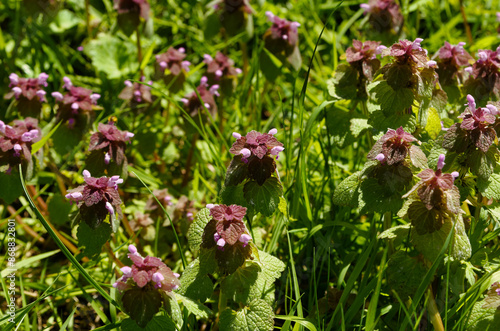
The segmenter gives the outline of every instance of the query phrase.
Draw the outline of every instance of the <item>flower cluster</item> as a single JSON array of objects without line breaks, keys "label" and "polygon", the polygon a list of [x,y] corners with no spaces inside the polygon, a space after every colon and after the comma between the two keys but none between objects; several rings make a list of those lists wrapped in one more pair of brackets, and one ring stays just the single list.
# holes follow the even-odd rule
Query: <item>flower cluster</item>
[{"label": "flower cluster", "polygon": [[261,186],[276,170],[276,163],[273,156],[277,159],[279,155],[284,149],[283,144],[273,136],[277,133],[277,129],[272,129],[267,133],[262,133],[255,131],[249,132],[246,136],[242,136],[238,133],[234,132],[233,137],[237,139],[231,147],[230,152],[235,155],[228,169],[228,174],[226,177],[225,185],[237,185],[248,178],[254,180]]},{"label": "flower cluster", "polygon": [[64,83],[63,87],[68,91],[65,95],[59,92],[52,92],[52,96],[55,98],[59,105],[59,111],[58,116],[63,119],[68,121],[68,126],[73,127],[75,123],[75,119],[80,115],[90,115],[93,110],[92,106],[97,104],[97,100],[101,97],[99,94],[94,93],[89,89],[74,86],[68,76],[63,78]]},{"label": "flower cluster", "polygon": [[382,50],[386,48],[386,47],[375,41],[370,41],[362,42],[357,40],[353,40],[353,46],[348,48],[346,51],[346,59],[349,64],[354,67],[369,80],[373,80],[373,74],[379,69],[380,65],[380,61],[376,59],[376,55],[381,53]]},{"label": "flower cluster", "polygon": [[191,62],[184,60],[186,58],[185,49],[181,47],[177,50],[171,46],[166,52],[156,56],[156,62],[161,71],[163,72],[168,69],[172,75],[177,76],[184,72],[188,72],[190,69]]},{"label": "flower cluster", "polygon": [[126,159],[124,152],[126,145],[134,135],[133,133],[126,131],[122,131],[116,128],[115,124],[112,122],[109,124],[98,123],[98,132],[94,133],[90,138],[89,151],[94,151],[101,150],[105,151],[104,160],[105,164],[109,164],[111,160],[115,160],[117,164],[121,165]]},{"label": "flower cluster", "polygon": [[241,134],[234,132],[233,137],[237,139],[233,144],[229,152],[235,155],[242,155],[242,160],[247,163],[248,163],[252,156],[262,159],[266,156],[273,155],[278,159],[279,155],[284,149],[283,144],[277,140],[274,136],[277,133],[277,129],[273,128],[267,133],[262,134],[262,133],[252,130],[245,136],[241,136]]},{"label": "flower cluster", "polygon": [[122,202],[118,193],[118,185],[124,182],[119,176],[93,178],[88,170],[83,170],[85,185],[81,185],[75,189],[69,190],[65,197],[73,202],[76,202],[79,208],[81,218],[92,228],[96,228],[109,216],[113,219],[122,217],[122,211],[120,206]]},{"label": "flower cluster", "polygon": [[[127,80],[124,82],[125,88],[121,92],[118,97],[123,100],[130,101],[135,105],[145,102],[148,103],[152,103],[151,91],[151,87],[137,82],[132,83],[131,81]],[[145,81],[145,76],[141,77],[141,81]],[[152,81],[148,81],[147,84],[152,85],[153,83]]]},{"label": "flower cluster", "polygon": [[214,59],[208,54],[204,54],[204,62],[208,65],[207,70],[207,77],[210,82],[217,82],[222,79],[227,78],[231,79],[242,73],[242,69],[234,67],[234,61],[222,53],[218,51]]},{"label": "flower cluster", "polygon": [[[477,97],[482,97],[477,93],[481,93],[487,95],[492,92],[498,98],[500,91],[500,47],[499,45],[495,51],[489,50],[479,50],[477,54],[479,59],[470,67],[465,68],[465,71],[470,72],[470,79],[465,83],[466,89],[472,93]],[[484,91],[476,91],[477,86],[486,90]]]},{"label": "flower cluster", "polygon": [[27,118],[24,120],[15,120],[13,126],[7,125],[2,121],[0,119],[0,166],[7,166],[7,172],[10,172],[13,167],[21,163],[22,159],[23,159],[30,163],[32,159],[31,156],[31,148],[32,144],[41,138],[41,131],[38,126],[38,120],[31,118]]},{"label": "flower cluster", "polygon": [[403,23],[403,16],[401,12],[400,6],[393,0],[369,0],[369,2],[359,6],[364,9],[364,14],[370,14],[369,19],[372,26],[379,32],[391,30],[395,32],[399,31]]},{"label": "flower cluster", "polygon": [[266,32],[264,36],[265,47],[283,62],[287,61],[296,71],[300,70],[302,61],[298,45],[298,28],[301,24],[297,22],[291,22],[280,18],[269,11],[265,14],[273,24]]},{"label": "flower cluster", "polygon": [[18,108],[20,113],[24,116],[39,116],[42,102],[46,102],[46,92],[43,88],[48,86],[47,81],[49,76],[45,73],[41,73],[37,78],[20,78],[17,74],[13,73],[9,75],[10,82],[9,87],[12,90],[4,96],[7,100],[13,97],[18,101]]},{"label": "flower cluster", "polygon": [[436,70],[438,74],[440,83],[444,86],[452,84],[457,78],[462,80],[462,75],[459,70],[463,66],[467,66],[473,58],[463,47],[465,44],[465,42],[460,42],[456,45],[452,45],[446,41],[444,46],[439,49],[435,56],[438,58]]},{"label": "flower cluster", "polygon": [[291,22],[280,18],[268,10],[266,13],[267,18],[273,23],[272,27],[270,29],[272,39],[276,39],[286,41],[291,47],[295,46],[298,42],[298,27],[300,27],[300,23],[296,22]]},{"label": "flower cluster", "polygon": [[463,119],[462,123],[457,123],[451,126],[444,136],[444,140],[443,147],[447,148],[453,151],[462,152],[472,147],[473,149],[477,148],[484,153],[486,153],[497,137],[496,132],[493,127],[495,123],[498,110],[494,105],[488,104],[485,108],[477,107],[473,96],[467,94],[467,109],[458,117]]},{"label": "flower cluster", "polygon": [[200,84],[197,88],[197,91],[192,92],[184,98],[181,99],[181,101],[184,105],[184,107],[191,117],[196,118],[199,112],[205,108],[209,111],[212,116],[215,116],[217,112],[217,106],[215,102],[214,96],[219,96],[219,85],[217,84],[209,86],[207,77],[204,75],[201,79]]},{"label": "flower cluster", "polygon": [[130,267],[127,266],[120,269],[124,275],[114,283],[113,286],[120,291],[123,292],[135,287],[142,288],[149,290],[153,290],[158,289],[166,292],[170,292],[178,288],[180,284],[178,279],[179,275],[175,273],[158,258],[149,256],[143,257],[138,253],[137,248],[133,245],[128,245],[129,252],[128,256],[134,264]]},{"label": "flower cluster", "polygon": [[246,214],[247,208],[236,205],[232,205],[228,206],[224,205],[206,205],[210,210],[210,214],[217,222],[215,226],[216,231],[213,236],[213,237],[218,249],[223,250],[226,245],[234,246],[238,242],[242,243],[243,247],[246,247],[251,239],[250,235],[247,232],[243,219]]},{"label": "flower cluster", "polygon": [[45,73],[41,73],[37,78],[20,78],[17,74],[13,73],[9,75],[10,82],[9,87],[12,91],[6,95],[6,98],[12,98],[13,96],[17,99],[24,98],[28,100],[32,100],[35,98],[40,102],[44,102],[47,100],[45,99],[46,91],[42,88],[47,87],[47,80],[49,76]]},{"label": "flower cluster", "polygon": [[[437,164],[437,170],[429,169],[425,169],[417,175],[421,180],[407,193],[402,198],[406,198],[416,191],[416,196],[413,202],[408,209],[408,215],[417,232],[421,235],[439,230],[446,220],[451,214],[458,215],[462,212],[460,205],[460,193],[458,189],[454,184],[454,180],[460,175],[455,171],[451,173],[443,173],[442,170],[445,164],[445,155],[440,153]],[[431,214],[427,214],[425,210],[430,211]],[[431,215],[426,218],[422,215]]]},{"label": "flower cluster", "polygon": [[413,42],[405,39],[401,40],[397,43],[391,46],[389,50],[389,54],[394,57],[398,64],[410,64],[413,68],[413,66],[420,67],[434,67],[436,64],[436,62],[431,60],[429,62],[427,55],[427,50],[423,49],[420,43],[424,40],[421,38],[416,38]]},{"label": "flower cluster", "polygon": [[367,157],[371,160],[377,160],[382,163],[387,163],[388,165],[392,165],[403,162],[407,156],[411,151],[412,142],[418,141],[415,137],[409,133],[405,132],[403,128],[401,127],[396,130],[390,129],[375,143]]}]

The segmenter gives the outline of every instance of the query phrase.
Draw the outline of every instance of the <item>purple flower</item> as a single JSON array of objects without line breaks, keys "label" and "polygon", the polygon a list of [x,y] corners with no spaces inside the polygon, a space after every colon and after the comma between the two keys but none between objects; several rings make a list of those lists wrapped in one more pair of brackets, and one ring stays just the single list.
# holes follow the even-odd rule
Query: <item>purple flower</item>
[{"label": "purple flower", "polygon": [[210,214],[217,222],[215,226],[216,230],[214,234],[214,240],[219,248],[222,249],[226,244],[231,246],[235,244],[239,241],[243,244],[243,248],[247,245],[251,237],[245,234],[246,230],[245,224],[242,220],[246,213],[247,208],[236,205],[232,205],[228,206],[224,205],[218,205],[210,208]]},{"label": "purple flower", "polygon": [[[118,97],[123,100],[131,101],[137,104],[142,102],[151,103],[153,102],[151,95],[151,87],[137,82],[133,83],[127,80],[124,82],[125,88],[121,92]],[[140,81],[144,82],[146,77],[142,76]],[[147,84],[152,86],[153,82],[152,81],[148,81]]]},{"label": "purple flower", "polygon": [[468,107],[465,112],[458,117],[464,119],[460,125],[462,129],[467,130],[482,129],[486,127],[490,124],[495,124],[495,115],[492,114],[492,104],[490,108],[476,108],[475,99],[469,94],[467,97],[468,103]]},{"label": "purple flower", "polygon": [[271,35],[273,39],[281,39],[287,42],[291,46],[295,46],[298,42],[298,27],[300,27],[300,23],[296,22],[291,22],[280,18],[267,10],[266,15],[273,24],[270,30],[271,31]]},{"label": "purple flower", "polygon": [[372,160],[376,160],[380,162],[387,162],[388,165],[393,165],[404,161],[409,152],[412,142],[416,141],[418,140],[409,133],[405,132],[403,128],[401,127],[396,130],[388,129],[387,133],[378,140],[369,153],[367,157]]},{"label": "purple flower", "polygon": [[201,79],[200,84],[197,88],[197,93],[193,91],[180,101],[184,103],[184,107],[189,114],[194,118],[197,117],[198,112],[203,111],[205,107],[210,113],[213,117],[217,112],[217,106],[215,102],[214,96],[218,95],[218,85],[209,86],[207,77],[203,76]]},{"label": "purple flower", "polygon": [[68,120],[76,117],[79,115],[87,115],[87,116],[93,112],[93,105],[96,105],[100,95],[92,92],[91,90],[81,87],[75,87],[67,76],[63,78],[64,83],[63,87],[69,91],[63,95],[59,92],[53,92],[52,95],[56,100],[59,105],[59,111],[58,116]]},{"label": "purple flower", "polygon": [[380,66],[380,61],[376,57],[377,54],[380,54],[381,50],[380,46],[380,42],[373,41],[369,41],[363,42],[357,40],[353,40],[353,46],[348,48],[346,51],[346,59],[349,64],[356,69],[369,80],[373,80],[373,74],[377,71]]},{"label": "purple flower", "polygon": [[208,65],[207,72],[207,76],[209,79],[209,81],[219,81],[222,79],[227,78],[231,79],[242,73],[241,69],[234,67],[234,61],[220,52],[218,52],[214,58],[207,54],[204,55],[204,62]]},{"label": "purple flower", "polygon": [[255,131],[251,131],[245,136],[243,136],[236,134],[237,139],[230,149],[230,153],[237,155],[242,155],[244,159],[248,160],[252,155],[262,160],[267,155],[273,155],[278,156],[278,153],[284,150],[283,144],[276,139],[274,135],[277,131],[275,128],[270,131],[274,134],[267,133],[262,134],[262,133]]},{"label": "purple flower", "polygon": [[393,0],[368,0],[370,2],[359,5],[363,9],[365,15],[369,14],[370,15],[369,19],[371,24],[374,28],[380,32],[392,29],[397,32],[401,27],[403,23],[403,17],[399,5]]},{"label": "purple flower", "polygon": [[116,212],[121,219],[122,213],[120,206],[122,202],[118,193],[118,185],[124,182],[118,176],[94,178],[86,169],[83,173],[85,184],[79,186],[75,189],[69,190],[65,197],[70,200],[77,203],[82,219],[87,222],[90,226],[96,228],[105,220],[108,215],[114,216]]},{"label": "purple flower", "polygon": [[416,38],[413,42],[406,40],[401,40],[397,43],[392,45],[389,52],[391,56],[395,57],[396,62],[400,64],[406,64],[415,65],[418,67],[428,67],[427,61],[428,63],[427,51],[422,48],[420,44],[423,40],[422,38]]},{"label": "purple flower", "polygon": [[89,151],[101,150],[105,151],[105,163],[108,157],[108,164],[110,160],[114,160],[118,164],[122,164],[126,159],[124,151],[125,151],[126,145],[135,134],[117,129],[114,123],[107,124],[99,123],[98,127],[98,131],[91,136],[89,146]]},{"label": "purple flower", "polygon": [[32,159],[31,154],[31,150],[32,144],[41,139],[41,131],[38,126],[38,120],[29,117],[24,120],[15,120],[12,126],[6,124],[2,121],[0,121],[0,166],[7,165],[11,168],[15,167],[23,161],[31,162]]},{"label": "purple flower", "polygon": [[495,51],[489,50],[478,50],[478,60],[473,64],[472,69],[469,70],[471,74],[471,79],[481,83],[487,88],[491,91],[497,93],[500,89],[500,45]]},{"label": "purple flower", "polygon": [[171,46],[167,51],[167,52],[156,56],[156,61],[157,65],[161,68],[161,72],[168,69],[172,75],[177,76],[182,73],[188,72],[190,70],[189,67],[192,64],[188,61],[185,61],[186,56],[184,48],[180,48],[177,50]]},{"label": "purple flower", "polygon": [[[133,263],[131,267],[124,267],[120,270],[123,272],[123,276],[116,281],[113,286],[122,292],[134,288],[142,288],[146,290],[160,290],[166,292],[170,292],[178,288],[181,285],[176,276],[169,267],[164,264],[159,258],[148,256],[144,258],[137,252],[137,248],[130,244],[128,257],[132,260]],[[145,286],[151,283],[151,289]]]},{"label": "purple flower", "polygon": [[47,80],[49,76],[45,73],[41,73],[37,78],[21,78],[14,73],[9,75],[10,82],[9,87],[12,91],[6,95],[7,99],[14,97],[18,99],[22,97],[28,100],[35,100],[35,96],[37,101],[42,102],[46,101],[45,97],[46,91],[42,88],[47,87]]}]

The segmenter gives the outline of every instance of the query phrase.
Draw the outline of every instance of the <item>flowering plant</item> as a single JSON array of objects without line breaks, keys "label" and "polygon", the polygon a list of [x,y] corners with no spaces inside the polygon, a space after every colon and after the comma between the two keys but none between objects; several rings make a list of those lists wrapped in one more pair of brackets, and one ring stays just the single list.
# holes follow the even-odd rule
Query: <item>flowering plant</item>
[{"label": "flowering plant", "polygon": [[37,78],[22,78],[12,72],[9,76],[10,81],[9,88],[12,90],[4,96],[7,100],[13,97],[17,100],[19,110],[22,116],[31,116],[36,117],[40,116],[41,108],[43,102],[47,102],[45,96],[47,92],[43,89],[48,86],[47,81],[49,76],[45,73],[41,73]]},{"label": "flowering plant", "polygon": [[128,256],[133,262],[131,267],[126,266],[121,268],[123,274],[113,285],[120,293],[122,304],[125,312],[141,327],[145,327],[158,311],[162,307],[167,308],[169,300],[176,300],[173,291],[179,287],[180,283],[178,279],[179,275],[175,273],[158,258],[150,256],[142,257],[134,245],[128,245],[129,252]]}]

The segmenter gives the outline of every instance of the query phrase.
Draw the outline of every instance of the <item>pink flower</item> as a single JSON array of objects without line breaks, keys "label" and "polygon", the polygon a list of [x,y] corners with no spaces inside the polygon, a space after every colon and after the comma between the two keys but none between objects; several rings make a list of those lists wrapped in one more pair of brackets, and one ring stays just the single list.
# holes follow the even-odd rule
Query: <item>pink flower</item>
[{"label": "pink flower", "polygon": [[283,144],[276,139],[273,135],[278,131],[271,130],[273,134],[268,133],[263,134],[256,131],[251,131],[244,137],[238,134],[234,137],[239,137],[231,147],[230,152],[235,155],[242,155],[244,159],[249,159],[252,155],[262,160],[267,155],[273,155],[278,156],[279,153],[284,150]]}]

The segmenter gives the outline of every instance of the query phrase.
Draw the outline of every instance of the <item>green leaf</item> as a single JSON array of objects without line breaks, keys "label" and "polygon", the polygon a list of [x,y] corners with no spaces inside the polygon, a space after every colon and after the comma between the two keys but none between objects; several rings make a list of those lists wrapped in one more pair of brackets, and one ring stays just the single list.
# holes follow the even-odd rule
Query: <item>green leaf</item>
[{"label": "green leaf", "polygon": [[413,102],[414,96],[412,90],[408,88],[402,88],[395,90],[385,81],[377,81],[370,84],[368,88],[371,99],[373,99],[377,105],[381,105],[379,109],[383,111],[383,113],[389,116],[395,113],[402,112],[411,106]]},{"label": "green leaf", "polygon": [[21,182],[18,176],[18,172],[13,169],[11,174],[7,174],[3,172],[0,172],[0,188],[4,188],[0,190],[0,198],[4,203],[5,205],[9,205],[15,201],[18,197],[22,195],[23,191],[23,186],[22,188]]},{"label": "green leaf", "polygon": [[426,273],[427,273],[427,269],[424,264],[415,258],[411,258],[405,251],[398,251],[389,258],[387,269],[387,280],[390,287],[397,292],[399,296],[403,301],[413,297]]},{"label": "green leaf", "polygon": [[51,222],[56,225],[69,224],[69,214],[72,208],[71,202],[60,194],[56,192],[48,201],[48,210]]},{"label": "green leaf", "polygon": [[455,229],[454,240],[452,245],[451,255],[454,259],[462,261],[467,260],[471,257],[472,253],[472,248],[469,239],[465,230],[464,220],[460,214],[456,219],[455,224]]},{"label": "green leaf", "polygon": [[430,108],[428,113],[428,117],[427,122],[425,129],[429,135],[432,139],[436,139],[437,137],[441,132],[441,123],[439,115],[436,109],[434,108]]},{"label": "green leaf", "polygon": [[497,166],[494,171],[491,175],[487,180],[478,180],[477,186],[482,195],[489,199],[500,200],[500,166]]},{"label": "green leaf", "polygon": [[223,311],[220,315],[220,330],[245,331],[269,331],[274,329],[274,314],[271,306],[262,300],[254,300],[250,305],[236,312],[229,308]]},{"label": "green leaf", "polygon": [[417,230],[413,227],[411,231],[411,240],[413,244],[418,251],[423,254],[426,259],[430,261],[434,261],[437,257],[448,236],[448,235],[452,228],[452,223],[450,220],[446,220],[440,229],[431,233],[427,233],[422,235],[418,234]]},{"label": "green leaf", "polygon": [[393,63],[395,64],[390,64],[388,69],[384,68],[382,70],[386,69],[384,74],[384,78],[387,82],[387,84],[391,86],[395,91],[402,88],[408,87],[411,79],[413,75],[411,66],[407,64],[401,64]]},{"label": "green leaf", "polygon": [[261,262],[250,262],[239,268],[222,282],[221,287],[225,294],[234,301],[239,303],[248,304],[256,299],[260,299],[264,300],[271,305],[275,301],[274,286],[276,279],[278,279],[285,268],[285,264],[280,260],[273,256],[263,251],[257,251]]},{"label": "green leaf", "polygon": [[475,303],[470,314],[467,325],[466,330],[471,331],[500,330],[500,310],[493,308],[488,308],[486,309],[482,308],[484,301],[480,301]]},{"label": "green leaf", "polygon": [[81,21],[80,17],[76,15],[72,12],[66,9],[62,9],[57,12],[57,14],[53,20],[49,25],[49,28],[55,33],[61,33],[68,32],[72,28],[78,25]]},{"label": "green leaf", "polygon": [[[388,176],[386,181],[383,182],[388,185],[384,186],[380,185],[378,180],[374,178],[368,178],[363,181],[360,186],[360,193],[358,199],[359,207],[366,211],[382,212],[391,211],[395,213],[399,211],[403,204],[403,200],[401,199],[402,193],[398,193],[396,189],[396,185],[402,185],[401,180],[405,178],[400,176],[396,173],[392,173],[392,175]],[[390,180],[394,179],[394,181]]]},{"label": "green leaf", "polygon": [[[230,206],[228,205],[234,204],[249,208],[247,201],[244,196],[244,184],[234,186],[223,186],[221,190],[220,195],[221,203]],[[246,212],[249,214],[249,211]]]},{"label": "green leaf", "polygon": [[356,99],[357,94],[358,76],[359,76],[358,71],[349,65],[344,63],[339,64],[336,70],[333,75],[333,78],[327,81],[327,85],[329,94],[334,98],[339,99],[346,99],[351,100]]},{"label": "green leaf", "polygon": [[392,227],[379,234],[378,237],[380,239],[387,239],[394,240],[394,246],[396,247],[400,245],[408,236],[409,232],[410,232],[411,224],[404,224],[406,225],[401,225]]},{"label": "green leaf", "polygon": [[[419,201],[415,201],[408,207],[408,217],[412,223],[412,224],[419,235],[423,235],[427,233],[432,233],[441,229],[442,225],[449,220],[449,216],[445,213],[435,208],[429,210],[423,202]],[[444,236],[446,237],[448,232]]]},{"label": "green leaf", "polygon": [[496,166],[496,155],[498,155],[498,151],[495,146],[491,146],[486,154],[482,152],[482,151],[478,149],[472,152],[467,159],[468,164],[469,163],[471,171],[474,175],[476,175],[483,181],[487,181],[493,172]]},{"label": "green leaf", "polygon": [[121,330],[124,331],[176,331],[177,329],[174,322],[167,316],[164,315],[160,316],[155,316],[144,328],[139,326],[135,321],[130,318],[124,319],[121,324]]},{"label": "green leaf", "polygon": [[351,125],[351,115],[347,112],[339,108],[334,106],[334,107],[326,111],[326,123],[330,136],[333,137],[333,143],[337,145],[341,148],[351,144],[355,141],[350,129]]},{"label": "green leaf", "polygon": [[[213,256],[213,251],[211,255],[203,250],[200,257],[189,264],[184,271],[179,279],[180,283],[179,290],[176,292],[182,295],[188,297],[193,300],[197,300],[203,303],[212,295],[214,286],[207,274],[211,273],[215,270],[216,262]],[[200,266],[200,259],[204,260]]]},{"label": "green leaf", "polygon": [[176,294],[176,297],[181,299],[182,302],[184,306],[189,312],[193,314],[199,318],[206,319],[207,319],[214,313],[208,308],[202,304],[198,301],[193,300],[187,297],[183,296],[179,294]]},{"label": "green leaf", "polygon": [[237,155],[232,159],[230,164],[227,170],[224,184],[226,187],[238,185],[246,179],[248,175],[248,168],[247,163],[243,162],[241,155]]},{"label": "green leaf", "polygon": [[354,138],[358,138],[364,131],[372,128],[372,126],[368,123],[368,119],[362,118],[351,118],[350,123],[351,123],[350,128],[350,130]]},{"label": "green leaf", "polygon": [[192,251],[198,251],[202,242],[202,236],[205,228],[208,223],[212,218],[210,215],[210,211],[207,207],[198,212],[193,222],[190,226],[188,232],[188,240],[189,246]]},{"label": "green leaf", "polygon": [[102,33],[95,39],[92,39],[85,47],[85,52],[91,60],[93,65],[97,70],[106,74],[109,79],[115,79],[136,71],[138,67],[133,45],[122,40],[117,37]]},{"label": "green leaf", "polygon": [[258,183],[254,181],[250,181],[245,184],[244,189],[244,196],[250,206],[254,208],[256,211],[261,213],[266,216],[272,216],[279,204],[280,200],[279,200],[283,193],[283,189],[281,184],[276,177],[272,177],[267,179],[261,187]]},{"label": "green leaf", "polygon": [[333,203],[338,205],[345,206],[350,206],[355,207],[358,203],[358,190],[361,183],[361,171],[359,171],[354,173],[342,181],[335,189],[333,197]]},{"label": "green leaf", "polygon": [[112,231],[110,224],[104,222],[99,226],[95,229],[93,229],[85,222],[80,222],[77,233],[79,247],[84,249],[83,254],[89,258],[93,258],[100,254],[103,246],[109,239]]},{"label": "green leaf", "polygon": [[389,128],[394,129],[401,127],[407,132],[414,132],[416,129],[416,117],[412,114],[395,114],[388,116],[379,111],[372,114],[369,119],[368,123],[373,126],[374,130],[380,133],[385,134]]},{"label": "green leaf", "polygon": [[155,289],[151,290],[146,290],[146,286],[145,288],[133,288],[125,291],[122,297],[122,302],[124,310],[140,327],[144,328],[153,318],[159,310],[162,304],[162,297],[158,290]]}]

